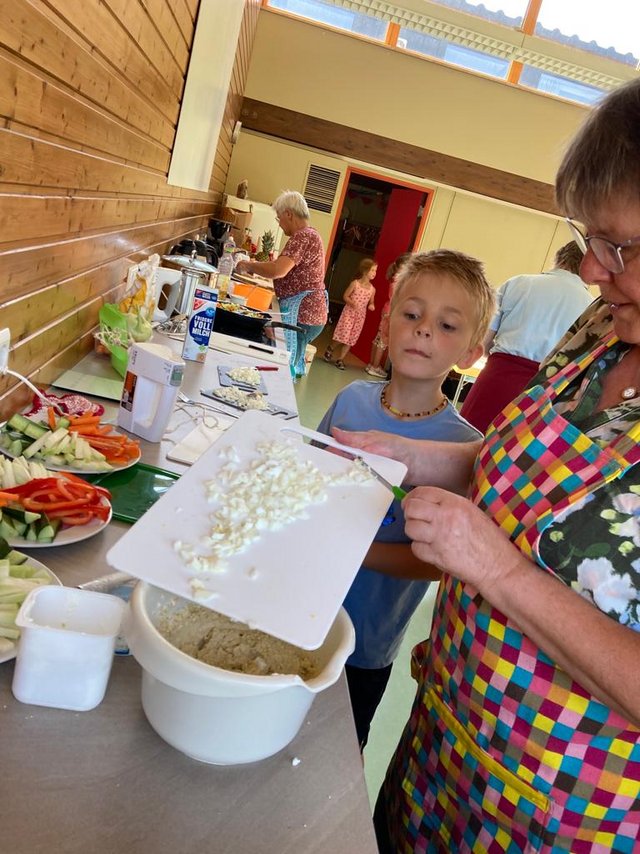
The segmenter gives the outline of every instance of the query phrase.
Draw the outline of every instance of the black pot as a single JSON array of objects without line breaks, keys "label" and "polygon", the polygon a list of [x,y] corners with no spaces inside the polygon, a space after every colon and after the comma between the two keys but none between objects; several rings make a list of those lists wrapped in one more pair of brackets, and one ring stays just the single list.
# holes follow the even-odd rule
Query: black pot
[{"label": "black pot", "polygon": [[279,328],[288,329],[298,332],[302,332],[301,327],[273,320],[269,314],[251,309],[246,309],[242,306],[236,306],[237,311],[224,308],[225,302],[218,302],[214,318],[213,330],[221,333],[251,341],[262,342],[264,337],[264,331],[268,328]]}]

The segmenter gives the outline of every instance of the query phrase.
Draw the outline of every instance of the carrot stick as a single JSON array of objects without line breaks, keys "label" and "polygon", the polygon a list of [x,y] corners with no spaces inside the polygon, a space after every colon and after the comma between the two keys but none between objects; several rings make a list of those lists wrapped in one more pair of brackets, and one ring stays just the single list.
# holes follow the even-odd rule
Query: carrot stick
[{"label": "carrot stick", "polygon": [[87,413],[82,415],[73,415],[69,416],[70,425],[93,424],[97,424],[100,420],[100,416],[96,415],[92,415]]},{"label": "carrot stick", "polygon": [[50,405],[47,410],[48,427],[52,430],[56,430],[56,425],[55,410]]}]

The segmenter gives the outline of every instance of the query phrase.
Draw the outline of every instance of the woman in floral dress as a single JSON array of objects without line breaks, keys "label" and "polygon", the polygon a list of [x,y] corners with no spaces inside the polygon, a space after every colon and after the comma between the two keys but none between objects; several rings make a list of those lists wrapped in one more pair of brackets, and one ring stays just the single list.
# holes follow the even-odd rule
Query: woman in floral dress
[{"label": "woman in floral dress", "polygon": [[358,278],[351,282],[345,291],[343,296],[345,304],[333,334],[332,342],[325,352],[324,357],[325,361],[330,362],[335,348],[338,354],[335,364],[338,369],[345,370],[344,360],[349,350],[357,341],[362,331],[367,309],[373,312],[374,308],[375,289],[372,283],[377,273],[377,263],[372,259],[366,258],[361,261],[358,270],[359,274]]},{"label": "woman in floral dress", "polygon": [[640,841],[640,351],[640,80],[634,80],[609,95],[594,109],[564,157],[555,186],[559,207],[584,225],[568,221],[573,236],[584,250],[581,278],[600,286],[601,294],[566,335],[528,389],[496,416],[480,446],[417,443],[376,433],[335,434],[342,442],[402,459],[409,466],[409,482],[431,484],[413,490],[403,505],[414,553],[425,562],[423,578],[442,576],[430,639],[414,648],[412,664],[418,687],[411,715],[390,765],[375,813],[381,852],[484,852],[552,852],[633,854]]},{"label": "woman in floral dress", "polygon": [[304,374],[305,355],[306,347],[322,332],[328,317],[328,295],[324,285],[325,257],[321,236],[309,223],[310,214],[305,198],[297,191],[284,191],[274,202],[272,206],[276,214],[278,222],[288,240],[280,255],[274,261],[240,261],[235,268],[238,273],[254,273],[274,280],[274,289],[283,312],[291,299],[301,299],[295,321],[300,330],[296,333],[295,346],[291,355],[292,373],[296,379]]}]

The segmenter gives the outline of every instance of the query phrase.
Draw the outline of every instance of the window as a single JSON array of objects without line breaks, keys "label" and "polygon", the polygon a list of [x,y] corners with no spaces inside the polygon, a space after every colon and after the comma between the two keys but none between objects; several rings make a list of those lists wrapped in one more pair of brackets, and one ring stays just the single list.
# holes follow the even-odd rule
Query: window
[{"label": "window", "polygon": [[524,65],[519,81],[521,85],[576,102],[587,105],[593,105],[605,94],[604,90],[599,89],[580,82],[529,66]]},{"label": "window", "polygon": [[587,2],[583,0],[543,0],[535,30],[536,35],[569,45],[625,64],[638,66],[640,52],[640,4],[626,0],[607,0],[599,3]]},{"label": "window", "polygon": [[384,41],[387,30],[387,23],[368,15],[349,11],[338,7],[329,2],[323,2],[319,0],[270,0],[269,5],[272,8],[290,12],[297,15],[357,34]]},{"label": "window", "polygon": [[502,25],[513,27],[521,27],[528,4],[528,0],[433,0],[441,5],[480,17]]},{"label": "window", "polygon": [[[391,47],[438,59],[452,65],[588,106],[595,104],[607,92],[628,78],[628,72],[604,63],[590,63],[587,54],[597,55],[609,62],[640,68],[640,0],[534,0],[431,0],[436,4],[536,38],[521,45],[520,37],[514,40],[498,29],[474,23],[471,17],[449,22],[443,9],[440,19],[432,5],[421,14],[415,0],[409,10],[403,8],[402,0],[273,0],[266,0],[267,6],[387,44]],[[575,50],[561,51],[544,45],[544,39],[565,45]],[[585,75],[585,67],[592,71]]]},{"label": "window", "polygon": [[457,45],[444,39],[418,32],[409,28],[401,28],[398,39],[398,47],[406,49],[441,59],[452,64],[503,79],[507,76],[510,62],[483,52]]}]

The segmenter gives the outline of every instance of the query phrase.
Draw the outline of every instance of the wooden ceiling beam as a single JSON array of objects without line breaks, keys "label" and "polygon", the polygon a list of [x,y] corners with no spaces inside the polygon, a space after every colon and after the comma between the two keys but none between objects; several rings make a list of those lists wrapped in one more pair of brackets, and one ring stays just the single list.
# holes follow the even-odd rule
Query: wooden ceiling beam
[{"label": "wooden ceiling beam", "polygon": [[242,127],[290,142],[308,146],[334,154],[351,158],[531,209],[558,215],[552,185],[445,154],[325,120],[316,117],[245,97],[241,112]]}]

